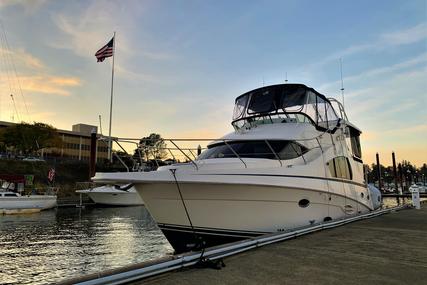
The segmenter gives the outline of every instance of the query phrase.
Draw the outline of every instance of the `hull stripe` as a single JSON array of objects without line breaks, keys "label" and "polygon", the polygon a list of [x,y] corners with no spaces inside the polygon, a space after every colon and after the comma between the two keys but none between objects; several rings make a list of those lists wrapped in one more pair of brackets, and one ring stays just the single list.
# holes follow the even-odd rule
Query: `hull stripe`
[{"label": "hull stripe", "polygon": [[[295,175],[290,175],[270,174],[234,174],[226,173],[220,174],[222,173],[218,173],[216,174],[200,174],[202,175],[215,175],[236,176],[254,176],[273,177],[277,177],[298,178],[305,178],[310,179],[325,180],[343,183],[351,184],[366,188],[367,187],[365,184],[352,181],[343,179],[330,178],[326,177],[307,176]],[[200,175],[199,174],[195,174],[198,175]]]},{"label": "hull stripe", "polygon": [[[227,236],[246,237],[253,237],[269,233],[271,232],[253,231],[241,231],[225,229],[214,228],[210,228],[194,227],[194,231],[197,233],[213,235]],[[163,224],[158,224],[159,228],[162,230],[185,232],[193,233],[193,230],[188,226],[179,225]]]}]

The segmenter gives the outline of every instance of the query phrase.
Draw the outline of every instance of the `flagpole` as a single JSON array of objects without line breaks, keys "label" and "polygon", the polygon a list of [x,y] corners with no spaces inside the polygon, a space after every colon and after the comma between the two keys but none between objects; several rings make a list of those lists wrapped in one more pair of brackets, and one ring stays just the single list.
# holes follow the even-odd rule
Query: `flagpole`
[{"label": "flagpole", "polygon": [[109,139],[108,154],[108,158],[110,161],[111,162],[113,161],[112,156],[112,142],[111,135],[112,117],[112,113],[113,97],[114,77],[114,69],[115,49],[115,40],[116,32],[114,32],[113,39],[113,52],[112,67],[112,71],[111,90],[110,108],[110,112],[109,131]]}]

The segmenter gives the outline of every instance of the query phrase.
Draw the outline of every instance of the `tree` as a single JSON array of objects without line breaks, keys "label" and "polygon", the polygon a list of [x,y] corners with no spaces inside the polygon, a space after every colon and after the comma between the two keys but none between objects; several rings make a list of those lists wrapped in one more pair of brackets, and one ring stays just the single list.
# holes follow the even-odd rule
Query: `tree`
[{"label": "tree", "polygon": [[164,159],[167,155],[166,148],[166,144],[163,139],[162,139],[160,134],[152,133],[147,137],[145,137],[140,140],[138,148],[134,151],[136,156],[140,152],[144,154],[146,161],[147,159],[148,161],[151,156],[153,159]]},{"label": "tree", "polygon": [[63,143],[56,129],[53,127],[47,124],[36,122],[34,124],[22,123],[11,126],[5,128],[0,131],[0,140],[7,148],[12,148],[25,154],[32,154],[44,148],[53,147],[58,147]]}]

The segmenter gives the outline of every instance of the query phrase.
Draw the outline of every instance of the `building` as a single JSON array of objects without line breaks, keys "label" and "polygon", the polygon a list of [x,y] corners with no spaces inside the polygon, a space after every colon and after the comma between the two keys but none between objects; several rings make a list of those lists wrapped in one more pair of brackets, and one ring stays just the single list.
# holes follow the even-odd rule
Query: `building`
[{"label": "building", "polygon": [[[41,155],[44,157],[61,157],[67,159],[72,159],[76,160],[89,161],[90,155],[90,144],[92,131],[96,132],[98,139],[101,135],[97,133],[97,126],[82,124],[77,124],[72,126],[72,131],[56,129],[63,142],[61,147],[49,148],[43,149]],[[96,157],[97,161],[108,159],[108,142],[106,141],[97,140],[97,146]],[[0,121],[0,128],[15,125],[15,123]]]}]

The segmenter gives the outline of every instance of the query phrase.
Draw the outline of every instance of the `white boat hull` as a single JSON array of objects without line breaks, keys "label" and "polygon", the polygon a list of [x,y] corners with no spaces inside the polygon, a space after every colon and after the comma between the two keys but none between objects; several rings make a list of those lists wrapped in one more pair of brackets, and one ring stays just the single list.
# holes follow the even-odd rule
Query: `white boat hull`
[{"label": "white boat hull", "polygon": [[30,196],[8,197],[0,197],[0,212],[4,214],[15,213],[22,213],[37,212],[41,210],[51,209],[57,206],[57,197],[52,195],[28,195]]},{"label": "white boat hull", "polygon": [[78,193],[83,193],[87,195],[97,204],[105,205],[110,206],[131,206],[144,205],[142,198],[138,194],[134,188],[132,187],[126,191],[122,190],[115,189],[114,186],[102,186],[91,189],[81,190],[75,191]]},{"label": "white boat hull", "polygon": [[[351,215],[370,212],[368,206],[342,195],[314,190],[302,189],[295,187],[287,187],[256,185],[200,183],[178,183],[183,199],[181,199],[176,183],[135,184],[136,189],[144,199],[151,214],[177,252],[183,252],[202,247],[201,241],[209,246],[238,240],[267,233],[282,231],[325,221],[337,219]],[[299,202],[304,199],[309,200],[309,205],[305,207],[299,206]]]}]

